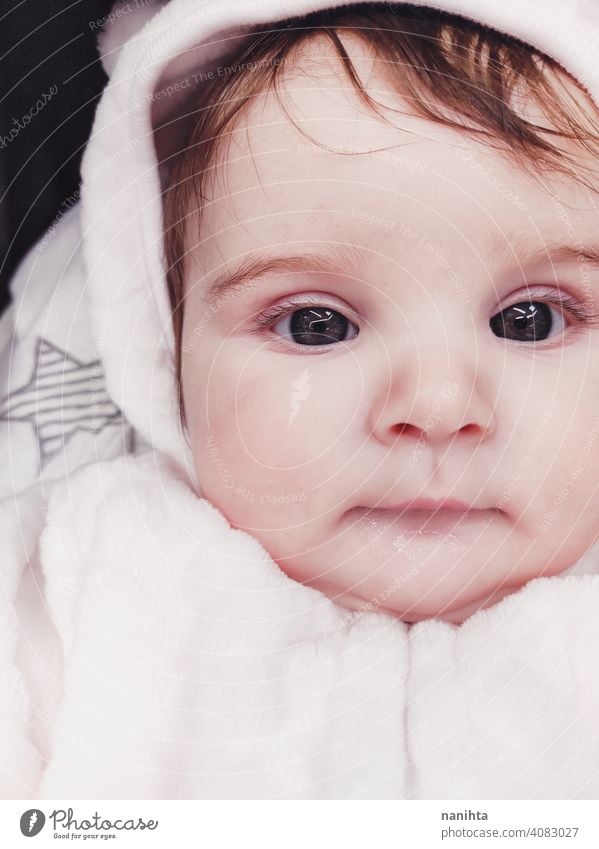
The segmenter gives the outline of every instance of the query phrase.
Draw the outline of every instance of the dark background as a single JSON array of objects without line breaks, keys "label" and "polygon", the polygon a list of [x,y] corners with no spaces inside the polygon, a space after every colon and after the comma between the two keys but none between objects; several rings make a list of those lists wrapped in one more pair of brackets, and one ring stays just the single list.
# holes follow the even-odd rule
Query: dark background
[{"label": "dark background", "polygon": [[[99,30],[89,26],[109,13],[114,0],[0,0],[0,313],[10,301],[8,283],[20,259],[52,223],[61,210],[65,213],[76,201],[80,178],[80,161],[90,132],[97,101],[107,79],[98,57],[96,40]],[[47,103],[26,125],[22,119],[46,92]],[[56,94],[51,93],[51,86],[56,86]],[[11,128],[16,136],[10,141]]]}]

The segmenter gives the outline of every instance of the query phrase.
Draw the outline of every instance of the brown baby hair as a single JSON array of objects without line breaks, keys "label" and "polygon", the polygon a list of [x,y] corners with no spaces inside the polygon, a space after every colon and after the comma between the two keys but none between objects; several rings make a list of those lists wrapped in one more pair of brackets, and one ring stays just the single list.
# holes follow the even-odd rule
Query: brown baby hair
[{"label": "brown baby hair", "polygon": [[[327,37],[337,53],[350,80],[363,102],[385,121],[375,102],[363,88],[337,32],[349,30],[363,37],[377,59],[385,62],[396,91],[409,101],[414,113],[437,123],[456,128],[505,152],[519,166],[540,177],[546,171],[561,172],[589,186],[575,157],[564,150],[562,143],[571,139],[593,154],[599,149],[596,109],[590,96],[579,84],[574,98],[564,81],[573,79],[557,62],[517,39],[456,15],[403,3],[358,3],[254,27],[226,57],[226,66],[234,72],[208,75],[194,90],[179,121],[177,152],[170,157],[168,182],[164,190],[164,262],[174,330],[176,379],[181,423],[186,427],[181,378],[181,348],[188,221],[192,209],[200,222],[208,181],[218,154],[234,126],[234,120],[248,102],[274,89],[279,96],[280,75],[298,54],[298,49],[317,34]],[[516,99],[523,96],[538,106],[548,122],[541,124],[528,120],[517,108]]]}]

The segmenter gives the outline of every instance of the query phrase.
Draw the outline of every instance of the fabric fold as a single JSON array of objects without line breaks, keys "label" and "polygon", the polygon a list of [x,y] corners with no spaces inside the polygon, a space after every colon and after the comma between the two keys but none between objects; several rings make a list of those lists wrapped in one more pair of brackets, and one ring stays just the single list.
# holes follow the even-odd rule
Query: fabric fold
[{"label": "fabric fold", "polygon": [[460,627],[431,622],[416,624],[410,634],[409,706],[407,728],[414,771],[408,798],[483,799],[487,798],[592,799],[599,793],[599,737],[596,724],[599,706],[599,661],[596,650],[599,636],[599,576],[589,574],[562,578],[538,578],[490,609],[477,612]]},{"label": "fabric fold", "polygon": [[[61,485],[49,506],[48,524],[41,541],[47,573],[49,606],[60,627],[66,660],[64,699],[54,740],[53,757],[42,782],[43,797],[250,798],[293,798],[402,797],[404,780],[404,701],[407,666],[407,626],[381,613],[355,614],[343,610],[320,593],[290,580],[251,536],[233,529],[215,507],[200,499],[152,453],[84,468]],[[64,597],[61,581],[73,588],[72,596]]]}]

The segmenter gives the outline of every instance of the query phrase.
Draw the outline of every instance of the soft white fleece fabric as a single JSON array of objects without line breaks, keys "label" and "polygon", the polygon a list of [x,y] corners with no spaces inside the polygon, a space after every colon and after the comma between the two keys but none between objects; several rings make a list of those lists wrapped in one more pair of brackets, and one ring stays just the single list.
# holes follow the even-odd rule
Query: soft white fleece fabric
[{"label": "soft white fleece fabric", "polygon": [[[0,613],[0,795],[5,798],[597,798],[599,787],[599,551],[593,550],[565,576],[539,579],[458,627],[432,621],[409,626],[376,611],[350,614],[319,593],[288,579],[254,538],[231,528],[218,510],[195,494],[189,454],[176,426],[170,328],[160,260],[160,179],[153,142],[150,106],[162,117],[178,107],[177,98],[153,99],[154,89],[216,63],[229,35],[247,24],[319,8],[312,0],[244,3],[173,0],[157,15],[144,11],[141,32],[129,18],[126,46],[116,29],[102,44],[114,73],[100,105],[83,166],[82,217],[60,222],[39,263],[29,262],[10,350],[21,370],[5,409],[18,410],[13,395],[33,386],[31,342],[51,326],[53,346],[65,351],[70,332],[52,308],[32,309],[29,325],[23,319],[53,272],[56,290],[69,306],[66,321],[76,321],[81,369],[100,356],[109,398],[126,428],[142,435],[153,449],[136,457],[106,424],[103,443],[90,425],[88,443],[62,429],[61,467],[18,466],[12,495],[0,503],[0,536],[3,554]],[[596,4],[568,2],[496,4],[490,0],[435,3],[523,36],[558,57],[597,93]],[[13,416],[11,433],[32,423]],[[86,312],[92,324],[91,345],[86,346]],[[103,393],[105,420],[113,414]],[[50,355],[44,367],[58,368]]]},{"label": "soft white fleece fabric", "polygon": [[288,579],[254,538],[230,527],[221,513],[194,493],[162,453],[150,452],[87,465],[70,476],[1,502],[0,530],[9,555],[4,564],[2,619],[1,753],[0,791],[3,797],[82,798],[596,798],[599,791],[599,654],[599,575],[536,579],[517,593],[458,627],[434,621],[409,626],[380,612],[349,613],[318,592]]}]

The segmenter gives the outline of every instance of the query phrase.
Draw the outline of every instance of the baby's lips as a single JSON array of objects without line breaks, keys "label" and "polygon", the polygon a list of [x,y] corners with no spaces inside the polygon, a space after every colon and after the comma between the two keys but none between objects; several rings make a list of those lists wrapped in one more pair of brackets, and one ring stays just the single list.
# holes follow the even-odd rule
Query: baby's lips
[{"label": "baby's lips", "polygon": [[426,510],[430,511],[443,510],[450,510],[460,512],[467,512],[479,509],[474,505],[468,503],[454,498],[417,498],[406,500],[394,505],[378,505],[377,509],[383,509],[392,510],[399,512],[406,510]]},{"label": "baby's lips", "polygon": [[413,510],[434,512],[441,511],[449,511],[459,513],[477,513],[489,510],[497,510],[493,507],[481,507],[474,503],[448,496],[433,498],[416,496],[410,499],[404,499],[398,502],[387,503],[375,501],[371,506],[360,506],[353,509],[366,510],[382,510],[393,511],[398,514]]},{"label": "baby's lips", "polygon": [[[452,507],[407,507],[405,502],[393,507],[373,507],[359,506],[347,512],[346,518],[349,523],[358,527],[362,532],[369,531],[380,535],[390,533],[411,539],[418,537],[422,542],[427,538],[430,543],[438,542],[443,537],[450,536],[457,542],[465,544],[471,539],[475,540],[480,533],[481,526],[490,523],[500,513],[494,508],[480,508],[470,507],[462,501]],[[422,504],[423,500],[410,502],[418,505]]]}]

